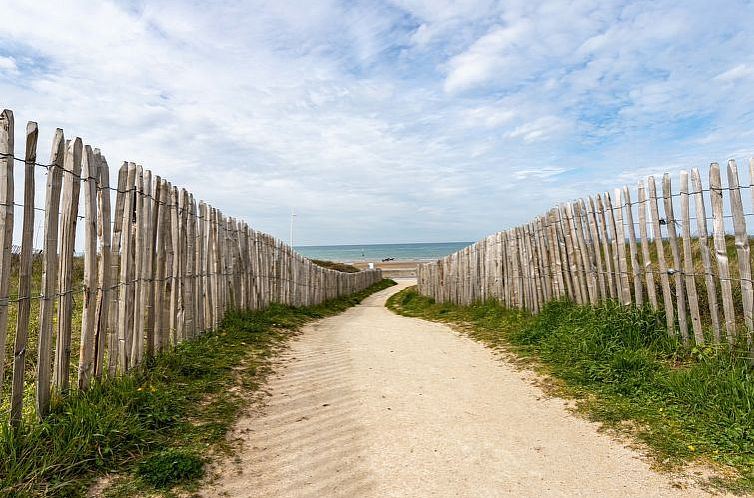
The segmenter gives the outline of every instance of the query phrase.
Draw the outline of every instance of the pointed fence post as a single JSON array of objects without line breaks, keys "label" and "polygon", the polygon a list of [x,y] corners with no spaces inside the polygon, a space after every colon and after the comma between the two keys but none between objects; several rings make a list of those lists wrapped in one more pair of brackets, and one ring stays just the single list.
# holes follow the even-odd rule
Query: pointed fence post
[{"label": "pointed fence post", "polygon": [[[18,306],[14,347],[11,399],[10,422],[13,427],[18,427],[21,421],[23,408],[25,363],[32,295],[32,265],[33,247],[35,188],[35,171],[37,150],[38,132],[37,124],[33,122],[28,122],[26,132],[26,143],[24,177],[24,199],[23,222],[21,251],[19,265],[19,279]],[[2,367],[0,367],[0,379],[2,379]]]},{"label": "pointed fence post", "polygon": [[10,269],[12,261],[11,251],[13,234],[14,214],[14,121],[13,112],[7,109],[0,112],[0,354],[0,384],[4,378],[5,352],[8,318]]},{"label": "pointed fence post", "polygon": [[78,211],[82,162],[83,144],[80,138],[75,138],[68,146],[66,153],[64,165],[62,204],[61,235],[59,246],[60,257],[58,270],[59,276],[58,294],[59,298],[55,360],[53,383],[58,392],[62,394],[68,392],[70,381],[70,364],[73,300],[74,289],[72,280],[76,230]]}]

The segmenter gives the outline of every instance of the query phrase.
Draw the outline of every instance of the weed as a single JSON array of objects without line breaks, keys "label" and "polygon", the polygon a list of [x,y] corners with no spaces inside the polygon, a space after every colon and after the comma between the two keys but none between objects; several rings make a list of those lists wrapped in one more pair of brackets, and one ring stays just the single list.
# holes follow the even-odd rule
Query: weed
[{"label": "weed", "polygon": [[144,481],[157,488],[169,488],[176,484],[201,478],[204,473],[204,461],[194,453],[183,450],[170,449],[150,456],[141,461],[136,468],[136,475]]}]

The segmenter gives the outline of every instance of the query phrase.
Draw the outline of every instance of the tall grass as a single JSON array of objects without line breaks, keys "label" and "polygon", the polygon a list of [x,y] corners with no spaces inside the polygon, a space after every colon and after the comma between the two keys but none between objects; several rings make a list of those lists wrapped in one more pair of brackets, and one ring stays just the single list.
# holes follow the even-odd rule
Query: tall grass
[{"label": "tall grass", "polygon": [[[37,297],[41,296],[42,264],[41,255],[36,255],[32,261],[31,306],[29,320],[28,337],[25,353],[25,390],[24,413],[26,419],[32,420],[36,417],[33,412],[34,400],[34,383],[36,379],[35,367],[37,360],[37,349],[39,330],[39,319],[40,301]],[[11,269],[8,313],[9,317],[6,335],[6,351],[2,351],[1,361],[5,362],[4,375],[0,380],[0,420],[7,418],[10,407],[10,392],[13,368],[12,367],[18,309],[18,285],[19,259],[18,255],[13,255],[11,262]],[[76,290],[73,295],[71,350],[70,367],[71,385],[75,385],[76,381],[83,303],[83,290],[77,291],[83,287],[83,257],[75,257],[73,261],[72,274],[72,288]],[[57,323],[57,312],[54,316],[55,327]]]}]

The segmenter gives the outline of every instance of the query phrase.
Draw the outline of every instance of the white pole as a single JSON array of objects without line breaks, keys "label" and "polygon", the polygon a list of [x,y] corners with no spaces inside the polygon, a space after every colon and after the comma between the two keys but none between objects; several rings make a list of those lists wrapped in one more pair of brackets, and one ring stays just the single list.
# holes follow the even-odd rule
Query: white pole
[{"label": "white pole", "polygon": [[293,247],[293,232],[295,213],[295,208],[292,208],[291,213],[290,230],[289,245],[292,249]]}]

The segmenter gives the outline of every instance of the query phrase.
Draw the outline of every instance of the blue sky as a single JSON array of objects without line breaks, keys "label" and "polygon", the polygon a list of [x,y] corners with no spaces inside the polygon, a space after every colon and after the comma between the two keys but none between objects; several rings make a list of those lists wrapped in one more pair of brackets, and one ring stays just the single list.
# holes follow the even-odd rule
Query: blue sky
[{"label": "blue sky", "polygon": [[102,149],[113,168],[123,160],[138,162],[259,229],[287,240],[290,209],[296,208],[296,242],[305,244],[405,242],[471,240],[523,222],[558,202],[635,182],[642,176],[752,156],[754,147],[754,3],[741,1],[557,2],[472,0],[155,2],[0,1],[0,105],[15,110],[17,123],[35,119],[41,125],[40,157],[46,157],[55,126]]}]

